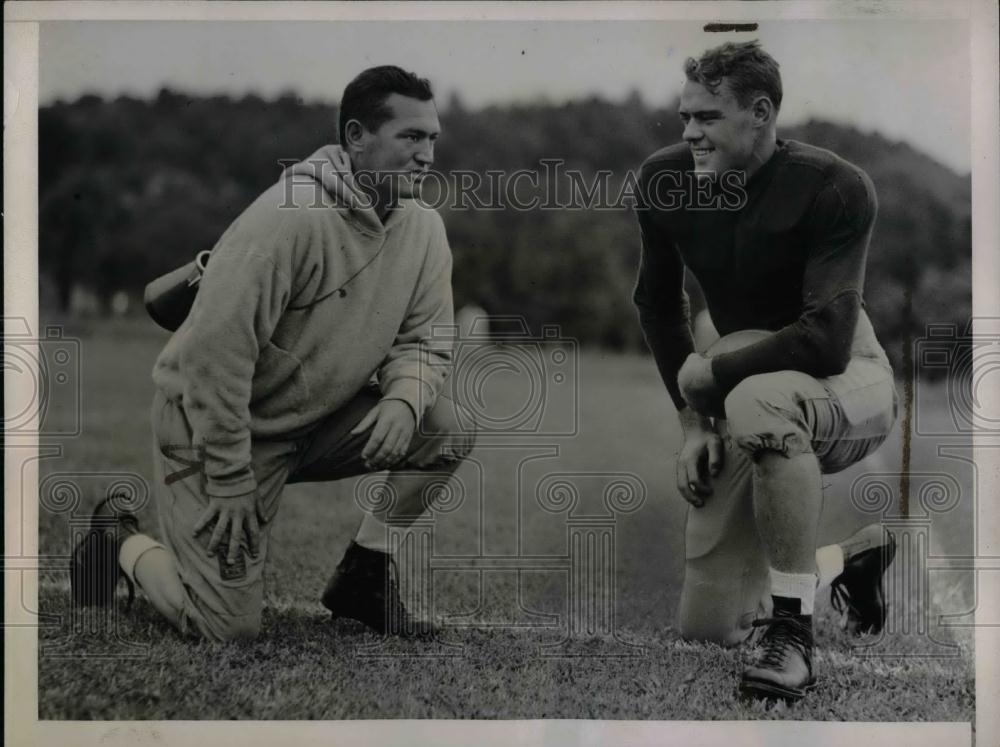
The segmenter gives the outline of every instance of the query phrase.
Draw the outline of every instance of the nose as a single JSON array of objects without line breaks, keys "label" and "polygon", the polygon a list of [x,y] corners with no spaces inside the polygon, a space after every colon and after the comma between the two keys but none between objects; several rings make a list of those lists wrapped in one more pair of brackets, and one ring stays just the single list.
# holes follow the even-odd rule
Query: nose
[{"label": "nose", "polygon": [[434,160],[434,144],[432,141],[428,141],[421,145],[421,146],[414,155],[414,160],[422,167],[428,167],[432,165]]},{"label": "nose", "polygon": [[688,120],[684,127],[683,134],[683,140],[689,143],[695,143],[703,137],[703,133],[700,127],[694,118]]}]

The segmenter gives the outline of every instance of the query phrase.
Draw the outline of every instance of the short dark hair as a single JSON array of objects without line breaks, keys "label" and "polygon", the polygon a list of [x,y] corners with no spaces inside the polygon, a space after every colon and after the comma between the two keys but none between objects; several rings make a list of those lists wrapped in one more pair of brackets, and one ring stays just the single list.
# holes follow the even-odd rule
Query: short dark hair
[{"label": "short dark hair", "polygon": [[724,77],[741,108],[749,107],[757,95],[764,94],[770,98],[776,109],[780,109],[782,94],[781,78],[777,61],[761,48],[758,40],[739,43],[729,42],[705,51],[699,59],[689,58],[684,62],[684,71],[689,81],[700,83],[715,95]]},{"label": "short dark hair", "polygon": [[427,102],[434,97],[429,81],[396,66],[386,65],[366,69],[353,79],[346,87],[342,97],[338,118],[338,134],[340,143],[345,145],[345,125],[352,119],[357,119],[368,131],[374,131],[391,118],[392,113],[384,101],[393,93]]}]

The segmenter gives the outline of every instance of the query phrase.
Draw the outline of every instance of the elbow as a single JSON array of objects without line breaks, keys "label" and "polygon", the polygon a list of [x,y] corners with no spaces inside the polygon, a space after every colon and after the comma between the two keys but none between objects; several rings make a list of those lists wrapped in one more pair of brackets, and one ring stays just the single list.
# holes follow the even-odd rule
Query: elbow
[{"label": "elbow", "polygon": [[839,338],[835,336],[826,334],[818,334],[814,338],[810,347],[813,354],[809,374],[818,378],[826,378],[844,373],[851,359],[851,340]]},{"label": "elbow", "polygon": [[804,320],[804,331],[808,341],[806,348],[811,354],[814,370],[809,372],[820,379],[844,373],[851,359],[854,335],[860,310],[860,299],[857,293],[850,292],[841,294],[817,313],[807,316]]},{"label": "elbow", "polygon": [[839,375],[845,372],[850,361],[851,356],[850,351],[850,345],[839,345],[832,349],[828,350],[823,357],[822,363],[824,372],[822,377],[827,377]]}]

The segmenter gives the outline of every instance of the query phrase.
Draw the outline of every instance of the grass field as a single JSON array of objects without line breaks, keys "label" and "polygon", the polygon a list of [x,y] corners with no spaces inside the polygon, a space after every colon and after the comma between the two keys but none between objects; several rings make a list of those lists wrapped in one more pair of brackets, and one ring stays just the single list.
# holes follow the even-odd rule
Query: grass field
[{"label": "grass field", "polygon": [[[964,575],[932,573],[924,602],[893,605],[889,635],[859,650],[842,634],[826,597],[817,604],[819,689],[795,708],[744,705],[736,697],[735,683],[748,652],[682,642],[673,626],[682,576],[684,504],[673,487],[673,456],[679,445],[674,415],[650,359],[583,353],[578,363],[579,433],[565,438],[521,438],[514,444],[485,439],[459,473],[466,495],[457,510],[437,516],[434,532],[435,555],[562,556],[567,552],[567,515],[541,511],[533,494],[546,479],[569,474],[580,488],[582,509],[593,510],[615,473],[628,473],[646,486],[641,508],[614,521],[614,634],[578,639],[573,657],[550,655],[565,633],[567,572],[561,569],[475,571],[457,568],[434,571],[434,613],[465,625],[449,627],[438,644],[385,641],[349,623],[330,623],[317,595],[360,520],[352,482],[288,487],[275,524],[267,574],[263,633],[258,641],[222,645],[181,640],[140,597],[133,611],[116,616],[112,630],[92,617],[71,614],[66,573],[45,573],[40,586],[39,719],[348,719],[431,718],[760,719],[969,721],[974,713],[973,657],[968,629],[938,627],[935,616],[973,609],[972,585]],[[81,504],[73,511],[40,509],[40,551],[51,556],[68,554],[71,532],[120,472],[150,478],[149,408],[152,364],[166,337],[149,323],[134,321],[72,327],[66,333],[81,339],[83,435],[64,442],[63,455],[41,460],[41,485],[53,485],[59,473],[80,487]],[[957,507],[928,517],[931,547],[935,554],[968,554],[972,543],[971,466],[941,457],[932,439],[913,440],[914,470],[952,473],[964,491]],[[872,461],[830,479],[821,540],[832,541],[875,519],[850,504],[851,481],[865,473],[898,473],[900,446],[897,433]],[[506,412],[519,384],[499,379],[491,407]],[[893,570],[900,589],[909,588],[903,560]],[[140,516],[146,526],[156,525],[151,504]]]}]

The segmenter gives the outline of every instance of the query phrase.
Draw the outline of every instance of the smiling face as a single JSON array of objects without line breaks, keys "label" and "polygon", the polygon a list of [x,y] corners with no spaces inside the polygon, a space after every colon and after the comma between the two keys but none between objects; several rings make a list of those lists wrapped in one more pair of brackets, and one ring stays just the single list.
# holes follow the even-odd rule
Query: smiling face
[{"label": "smiling face", "polygon": [[682,89],[678,113],[684,125],[683,139],[691,146],[696,173],[720,175],[727,170],[745,170],[751,162],[761,132],[759,119],[754,116],[753,107],[742,108],[724,80],[714,93],[698,82],[687,80]]},{"label": "smiling face", "polygon": [[420,181],[433,164],[435,143],[441,130],[434,100],[425,101],[393,93],[385,99],[385,105],[393,115],[374,131],[368,131],[356,119],[346,125],[346,130],[354,172],[371,172],[377,189],[383,197],[398,198],[419,197]]}]

